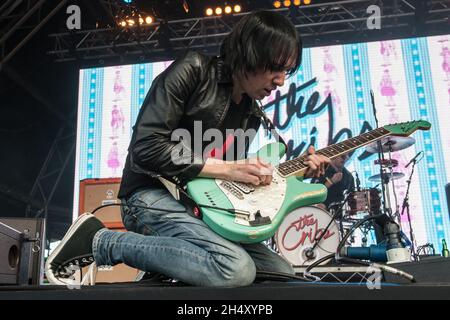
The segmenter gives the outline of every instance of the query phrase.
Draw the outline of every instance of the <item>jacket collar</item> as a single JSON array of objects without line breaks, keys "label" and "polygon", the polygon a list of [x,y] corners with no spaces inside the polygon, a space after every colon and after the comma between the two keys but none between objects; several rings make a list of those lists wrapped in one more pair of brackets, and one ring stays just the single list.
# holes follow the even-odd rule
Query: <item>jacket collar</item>
[{"label": "jacket collar", "polygon": [[[224,61],[221,57],[217,57],[216,59],[217,73],[217,82],[220,84],[232,87],[233,83],[232,76],[230,68],[226,65]],[[262,117],[264,113],[263,113],[262,109],[258,106],[258,102],[256,100],[252,99],[251,100],[249,111],[249,114],[251,114],[258,117]]]},{"label": "jacket collar", "polygon": [[217,80],[219,84],[230,85],[232,86],[233,84],[232,76],[230,68],[225,64],[224,60],[220,57],[218,57],[216,61],[217,67]]}]

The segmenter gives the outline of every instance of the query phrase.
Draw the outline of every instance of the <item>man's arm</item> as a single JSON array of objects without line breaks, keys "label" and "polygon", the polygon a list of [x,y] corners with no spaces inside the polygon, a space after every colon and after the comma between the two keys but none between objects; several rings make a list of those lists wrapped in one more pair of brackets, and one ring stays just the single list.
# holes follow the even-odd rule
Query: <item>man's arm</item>
[{"label": "man's arm", "polygon": [[184,57],[176,61],[154,81],[141,109],[134,131],[132,143],[129,150],[135,163],[145,170],[152,171],[167,177],[172,177],[180,182],[184,183],[197,176],[204,166],[202,155],[195,155],[190,149],[184,148],[182,155],[183,159],[178,158],[176,164],[171,157],[178,142],[171,141],[172,132],[177,129],[184,112],[185,105],[201,81],[201,65],[196,53],[190,52]]}]

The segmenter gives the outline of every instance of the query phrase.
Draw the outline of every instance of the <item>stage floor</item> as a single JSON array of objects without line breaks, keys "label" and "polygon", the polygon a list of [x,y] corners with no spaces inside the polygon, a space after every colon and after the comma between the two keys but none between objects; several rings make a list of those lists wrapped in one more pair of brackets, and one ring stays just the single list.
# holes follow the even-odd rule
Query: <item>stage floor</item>
[{"label": "stage floor", "polygon": [[31,299],[45,300],[88,299],[135,299],[158,300],[303,300],[318,299],[323,300],[396,299],[450,299],[450,285],[442,284],[382,284],[381,290],[369,290],[366,285],[348,284],[334,284],[328,283],[314,284],[298,282],[265,282],[242,288],[211,288],[195,287],[167,284],[157,284],[143,282],[137,283],[98,285],[94,287],[86,287],[70,290],[64,287],[44,286],[16,287],[16,286],[0,287],[0,300]]}]

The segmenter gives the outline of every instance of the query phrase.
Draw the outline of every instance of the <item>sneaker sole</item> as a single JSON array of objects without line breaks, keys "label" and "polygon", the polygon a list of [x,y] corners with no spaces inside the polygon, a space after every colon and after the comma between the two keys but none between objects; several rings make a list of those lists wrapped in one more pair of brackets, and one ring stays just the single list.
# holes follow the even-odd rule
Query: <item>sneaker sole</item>
[{"label": "sneaker sole", "polygon": [[52,253],[47,260],[45,266],[45,272],[48,280],[51,284],[56,285],[66,286],[70,284],[64,282],[60,280],[55,276],[51,267],[51,263],[60,252],[64,246],[73,235],[80,225],[81,225],[89,219],[96,217],[90,213],[86,213],[80,216],[79,216],[77,220],[73,223],[64,237],[61,242]]}]

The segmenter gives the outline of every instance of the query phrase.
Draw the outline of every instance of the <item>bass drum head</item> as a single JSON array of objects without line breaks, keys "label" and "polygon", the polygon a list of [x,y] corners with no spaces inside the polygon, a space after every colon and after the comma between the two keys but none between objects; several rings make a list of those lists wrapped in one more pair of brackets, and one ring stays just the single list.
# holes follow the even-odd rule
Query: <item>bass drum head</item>
[{"label": "bass drum head", "polygon": [[287,215],[278,230],[275,236],[276,244],[280,254],[294,266],[307,266],[330,254],[336,253],[340,240],[339,227],[337,223],[333,221],[328,231],[320,243],[314,251],[314,259],[308,259],[306,255],[307,251],[313,247],[316,239],[318,239],[332,219],[328,212],[316,207],[303,207],[294,210]]}]

